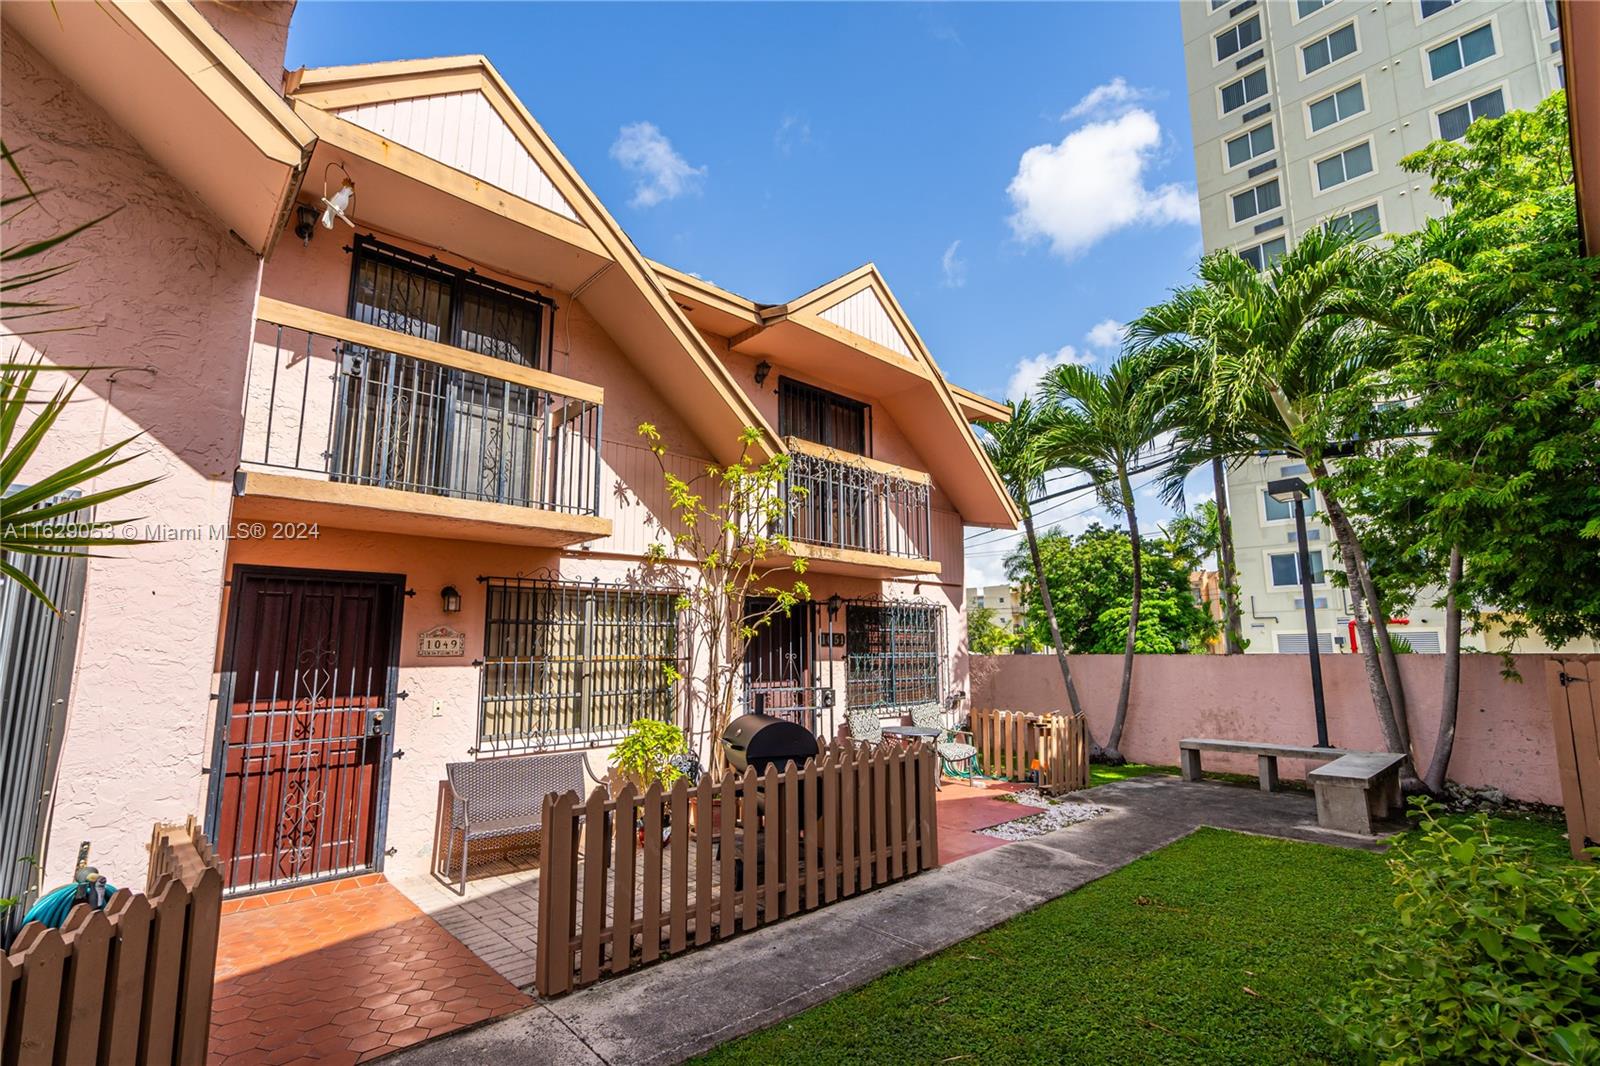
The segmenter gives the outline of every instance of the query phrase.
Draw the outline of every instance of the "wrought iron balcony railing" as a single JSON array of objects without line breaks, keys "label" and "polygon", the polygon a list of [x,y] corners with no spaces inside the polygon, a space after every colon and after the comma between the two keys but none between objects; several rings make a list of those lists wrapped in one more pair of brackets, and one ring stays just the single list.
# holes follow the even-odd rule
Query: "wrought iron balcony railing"
[{"label": "wrought iron balcony railing", "polygon": [[333,481],[584,515],[600,513],[601,392],[586,384],[265,298],[249,369],[241,463],[322,474]]},{"label": "wrought iron balcony railing", "polygon": [[788,439],[791,457],[786,479],[786,535],[800,543],[925,561],[930,558],[931,488],[927,474],[843,453],[792,437]]}]

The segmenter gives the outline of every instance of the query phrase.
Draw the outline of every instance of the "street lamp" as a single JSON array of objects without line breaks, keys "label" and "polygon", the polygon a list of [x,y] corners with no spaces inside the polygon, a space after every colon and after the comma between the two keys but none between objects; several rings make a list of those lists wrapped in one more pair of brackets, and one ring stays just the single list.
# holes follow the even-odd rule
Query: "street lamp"
[{"label": "street lamp", "polygon": [[1296,526],[1297,544],[1297,561],[1305,615],[1318,747],[1329,747],[1318,637],[1312,588],[1305,516],[1305,502],[1311,491],[1302,478],[1290,477],[1268,482],[1266,492],[1276,502],[1293,505]]}]

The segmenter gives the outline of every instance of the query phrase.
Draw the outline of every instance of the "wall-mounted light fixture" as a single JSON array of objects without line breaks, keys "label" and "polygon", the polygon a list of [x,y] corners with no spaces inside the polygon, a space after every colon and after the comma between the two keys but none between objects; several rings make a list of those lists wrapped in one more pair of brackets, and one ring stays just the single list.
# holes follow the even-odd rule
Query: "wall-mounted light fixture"
[{"label": "wall-mounted light fixture", "polygon": [[296,210],[296,223],[294,229],[295,235],[301,239],[303,243],[308,246],[313,235],[318,216],[317,210],[309,205],[299,204]]},{"label": "wall-mounted light fixture", "polygon": [[769,375],[772,368],[770,362],[763,360],[754,367],[754,382],[758,387],[762,386]]},{"label": "wall-mounted light fixture", "polygon": [[461,610],[462,600],[460,592],[452,585],[447,585],[440,592],[443,609],[444,613],[457,613]]}]

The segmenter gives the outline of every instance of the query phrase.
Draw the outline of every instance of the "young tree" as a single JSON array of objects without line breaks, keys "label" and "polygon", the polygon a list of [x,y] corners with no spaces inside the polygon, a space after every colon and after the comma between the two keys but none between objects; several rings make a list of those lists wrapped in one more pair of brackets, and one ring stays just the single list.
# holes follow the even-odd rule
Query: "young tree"
[{"label": "young tree", "polygon": [[1102,373],[1073,364],[1055,367],[1046,375],[1042,387],[1048,408],[1039,447],[1049,464],[1073,468],[1090,476],[1101,502],[1111,513],[1126,516],[1132,558],[1131,599],[1124,643],[1124,664],[1115,715],[1104,754],[1113,762],[1120,761],[1119,747],[1128,709],[1137,643],[1142,581],[1142,557],[1136,503],[1129,472],[1151,454],[1157,441],[1176,427],[1170,406],[1153,390],[1143,388],[1133,359],[1122,357]]},{"label": "young tree", "polygon": [[967,610],[967,627],[968,647],[969,653],[985,655],[1002,654],[1012,651],[1018,644],[1017,635],[998,623],[995,609],[987,607],[972,607]]},{"label": "young tree", "polygon": [[1047,467],[1038,448],[1038,437],[1041,427],[1040,413],[1027,396],[1009,404],[1012,416],[1007,422],[984,424],[982,442],[988,458],[1022,514],[1026,539],[1033,567],[1033,576],[1040,593],[1044,614],[1072,712],[1081,715],[1082,708],[1072,675],[1039,558],[1038,541],[1030,501],[1032,495],[1042,491]]},{"label": "young tree", "polygon": [[[650,544],[645,558],[652,577],[676,578],[674,562],[686,561],[694,567],[694,579],[676,601],[688,635],[687,675],[669,667],[673,682],[686,682],[689,735],[700,737],[709,748],[713,771],[726,769],[719,739],[731,719],[748,642],[774,618],[810,598],[809,587],[797,577],[805,571],[805,559],[792,556],[792,541],[781,532],[787,512],[796,502],[788,494],[805,492],[801,487],[785,488],[789,456],[779,454],[758,465],[751,453],[761,434],[751,427],[742,432],[740,457],[728,466],[708,465],[700,475],[687,481],[673,473],[665,462],[666,449],[654,424],[644,423],[637,428],[662,467],[674,529],[661,519],[657,528],[668,539]],[[765,606],[751,611],[751,600],[765,601]],[[796,579],[782,584],[775,579],[792,574]]]}]

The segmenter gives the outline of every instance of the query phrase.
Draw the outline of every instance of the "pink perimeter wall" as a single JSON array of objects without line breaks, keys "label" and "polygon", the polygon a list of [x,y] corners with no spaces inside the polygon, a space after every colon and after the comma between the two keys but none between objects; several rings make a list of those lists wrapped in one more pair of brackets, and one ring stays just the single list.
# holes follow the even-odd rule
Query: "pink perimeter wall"
[{"label": "pink perimeter wall", "polygon": [[[1307,657],[1269,654],[1240,656],[1141,656],[1136,661],[1132,695],[1121,751],[1131,761],[1167,765],[1178,763],[1178,741],[1188,736],[1303,744],[1316,741]],[[1449,778],[1471,787],[1493,786],[1518,799],[1559,805],[1561,795],[1544,674],[1546,655],[1515,656],[1520,682],[1500,677],[1501,657],[1485,654],[1463,656],[1457,732]],[[971,656],[972,707],[1041,711],[1066,707],[1065,691],[1054,655]],[[1359,657],[1344,655],[1323,658],[1330,741],[1336,746],[1378,751],[1383,744]],[[1414,655],[1401,658],[1415,744],[1423,761],[1431,757],[1440,711],[1443,655]],[[1114,655],[1075,655],[1068,660],[1095,738],[1104,741],[1113,718],[1122,659]],[[1254,758],[1206,753],[1204,763],[1207,769],[1255,773]],[[1284,777],[1304,777],[1305,763],[1285,760],[1279,768]]]}]

